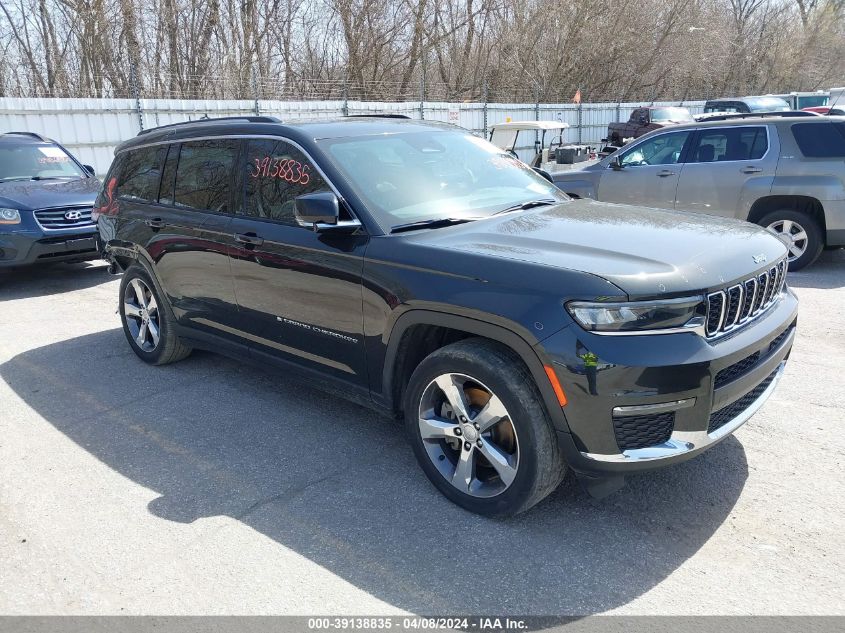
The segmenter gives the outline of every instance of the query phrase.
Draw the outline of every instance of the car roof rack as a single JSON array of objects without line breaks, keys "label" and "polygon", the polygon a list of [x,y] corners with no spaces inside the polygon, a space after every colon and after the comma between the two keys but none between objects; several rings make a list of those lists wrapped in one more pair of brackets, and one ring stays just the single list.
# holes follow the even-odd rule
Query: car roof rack
[{"label": "car roof rack", "polygon": [[0,134],[3,137],[12,135],[23,136],[31,137],[43,142],[53,142],[52,140],[41,135],[37,133],[25,131],[11,131]]},{"label": "car roof rack", "polygon": [[814,117],[819,115],[817,113],[805,111],[772,111],[774,112],[730,113],[715,113],[711,116],[707,115],[699,115],[698,122],[717,121],[736,119],[777,117],[786,118]]},{"label": "car roof rack", "polygon": [[347,115],[348,117],[365,118],[376,118],[399,119],[410,119],[411,117],[407,115],[403,114],[391,113],[385,113],[379,114],[373,113],[375,114],[353,114]]},{"label": "car roof rack", "polygon": [[254,123],[282,123],[280,119],[270,116],[237,116],[212,118],[205,116],[198,119],[173,123],[142,130],[138,133],[138,137],[158,130],[200,123],[214,123],[221,122],[240,121]]}]

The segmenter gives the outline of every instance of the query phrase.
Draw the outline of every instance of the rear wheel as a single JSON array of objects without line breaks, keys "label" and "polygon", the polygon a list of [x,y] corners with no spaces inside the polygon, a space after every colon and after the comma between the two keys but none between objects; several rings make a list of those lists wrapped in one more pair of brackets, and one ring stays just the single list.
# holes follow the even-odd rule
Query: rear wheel
[{"label": "rear wheel", "polygon": [[182,344],[175,332],[173,314],[169,307],[157,291],[156,287],[146,270],[136,265],[126,271],[121,280],[119,309],[125,335],[134,352],[145,362],[155,365],[163,365],[181,360],[190,354],[191,349]]},{"label": "rear wheel", "polygon": [[530,373],[511,351],[485,339],[467,339],[439,349],[426,358],[413,373],[406,392],[405,412],[407,428],[416,457],[429,479],[448,498],[465,509],[484,515],[512,515],[526,510],[544,498],[558,486],[565,472],[552,425]]},{"label": "rear wheel", "polygon": [[817,221],[806,213],[789,209],[783,209],[766,214],[758,223],[780,238],[788,249],[789,271],[797,271],[813,263],[820,255],[824,247],[824,239],[822,230]]}]

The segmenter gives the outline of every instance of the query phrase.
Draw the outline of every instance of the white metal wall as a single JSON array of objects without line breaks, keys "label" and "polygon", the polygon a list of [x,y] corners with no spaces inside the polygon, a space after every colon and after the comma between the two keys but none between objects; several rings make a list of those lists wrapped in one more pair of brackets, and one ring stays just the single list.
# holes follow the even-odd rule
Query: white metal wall
[{"label": "white metal wall", "polygon": [[[143,99],[139,102],[129,99],[0,98],[0,133],[10,131],[33,131],[56,140],[64,145],[84,163],[92,165],[99,176],[105,174],[111,162],[115,146],[137,134],[143,121],[144,128],[202,118],[256,114],[256,102],[246,100],[234,101]],[[404,114],[414,118],[428,119],[454,123],[478,134],[493,124],[510,120],[554,119],[567,123],[572,127],[565,137],[568,142],[598,143],[605,135],[609,122],[627,119],[633,109],[646,104],[636,103],[591,103],[578,106],[574,104],[477,103],[424,102],[422,111],[420,102],[260,101],[258,107],[259,114],[274,116],[284,120],[334,118],[342,116],[345,105],[349,114],[380,113]],[[702,112],[704,101],[683,103],[694,113]],[[678,105],[678,102],[659,102],[652,105]]]}]

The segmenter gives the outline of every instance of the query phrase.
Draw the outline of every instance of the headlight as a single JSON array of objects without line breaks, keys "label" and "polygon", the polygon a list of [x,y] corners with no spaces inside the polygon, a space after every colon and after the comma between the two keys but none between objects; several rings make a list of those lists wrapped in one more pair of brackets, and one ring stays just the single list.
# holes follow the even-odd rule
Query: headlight
[{"label": "headlight", "polygon": [[577,322],[587,330],[599,333],[622,333],[636,331],[654,331],[659,334],[661,330],[675,330],[679,328],[694,328],[703,326],[705,317],[705,305],[702,297],[687,297],[675,299],[635,302],[606,303],[570,301],[566,306],[568,311]]},{"label": "headlight", "polygon": [[7,208],[0,208],[0,224],[18,224],[21,220],[19,211],[17,209]]}]

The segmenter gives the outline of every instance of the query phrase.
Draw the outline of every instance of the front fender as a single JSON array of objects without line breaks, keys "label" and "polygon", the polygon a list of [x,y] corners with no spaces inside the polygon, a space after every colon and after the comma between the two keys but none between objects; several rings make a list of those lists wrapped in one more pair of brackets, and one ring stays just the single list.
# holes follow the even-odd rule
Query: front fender
[{"label": "front fender", "polygon": [[554,425],[560,431],[568,432],[569,428],[564,413],[546,373],[546,366],[551,367],[550,360],[540,346],[536,345],[536,338],[529,332],[517,324],[512,323],[510,328],[501,323],[490,322],[484,315],[456,314],[421,308],[410,308],[402,313],[395,321],[390,331],[386,349],[382,380],[383,394],[391,409],[398,403],[393,403],[395,369],[403,336],[410,327],[417,325],[429,325],[449,328],[462,331],[499,342],[517,354],[528,368],[539,390]]}]

